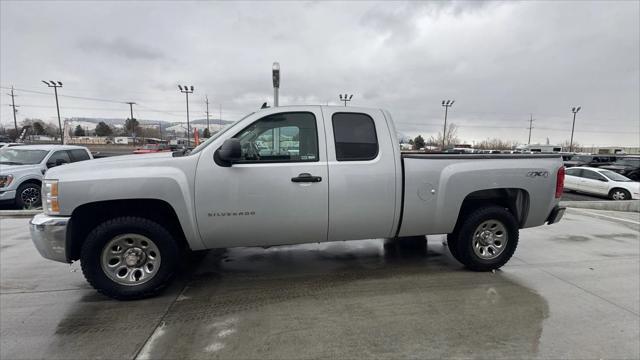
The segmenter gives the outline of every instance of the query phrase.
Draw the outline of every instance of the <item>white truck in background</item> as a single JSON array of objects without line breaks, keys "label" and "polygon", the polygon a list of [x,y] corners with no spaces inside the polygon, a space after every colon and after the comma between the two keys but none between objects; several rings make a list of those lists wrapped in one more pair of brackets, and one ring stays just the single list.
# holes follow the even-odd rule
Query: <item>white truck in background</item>
[{"label": "white truck in background", "polygon": [[156,294],[169,283],[175,271],[181,248],[195,250],[244,246],[265,246],[359,239],[419,236],[430,234],[448,234],[448,245],[454,257],[471,270],[487,271],[499,268],[512,257],[519,239],[519,229],[555,223],[562,217],[564,209],[558,206],[563,187],[564,169],[560,155],[502,154],[401,154],[390,112],[380,109],[322,106],[292,106],[262,109],[221,130],[190,153],[177,152],[107,158],[55,168],[47,172],[44,181],[44,212],[31,220],[32,239],[43,257],[63,262],[79,260],[86,279],[100,292],[118,299],[142,298]]}]

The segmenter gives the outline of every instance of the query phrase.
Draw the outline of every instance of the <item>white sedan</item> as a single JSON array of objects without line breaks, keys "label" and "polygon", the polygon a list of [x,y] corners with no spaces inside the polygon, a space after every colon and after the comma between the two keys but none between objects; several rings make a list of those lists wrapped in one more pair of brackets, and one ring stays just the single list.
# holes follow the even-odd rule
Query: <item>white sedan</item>
[{"label": "white sedan", "polygon": [[580,192],[606,196],[613,200],[623,200],[640,199],[640,182],[636,182],[615,172],[609,170],[590,167],[574,167],[566,170],[565,189]]}]

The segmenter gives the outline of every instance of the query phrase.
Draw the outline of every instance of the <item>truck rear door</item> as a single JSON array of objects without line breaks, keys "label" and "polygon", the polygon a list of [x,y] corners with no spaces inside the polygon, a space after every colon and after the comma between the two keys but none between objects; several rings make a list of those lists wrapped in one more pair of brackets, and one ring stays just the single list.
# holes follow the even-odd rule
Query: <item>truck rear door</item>
[{"label": "truck rear door", "polygon": [[396,195],[401,184],[398,180],[401,175],[399,149],[394,131],[388,124],[381,110],[331,107],[323,107],[329,166],[329,220],[328,241],[386,237],[393,236],[395,221],[398,215],[396,200],[401,201]]}]

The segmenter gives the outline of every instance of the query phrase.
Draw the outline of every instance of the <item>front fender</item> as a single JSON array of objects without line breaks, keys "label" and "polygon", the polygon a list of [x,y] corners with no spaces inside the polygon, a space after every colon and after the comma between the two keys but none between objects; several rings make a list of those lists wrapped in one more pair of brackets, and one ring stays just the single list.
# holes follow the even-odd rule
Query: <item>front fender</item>
[{"label": "front fender", "polygon": [[55,174],[59,181],[59,193],[60,215],[70,216],[76,208],[84,204],[112,200],[149,199],[156,199],[164,201],[173,207],[190,247],[195,250],[205,249],[197,230],[197,226],[193,203],[193,177],[194,169],[190,166],[169,166],[145,164],[141,166],[127,166],[123,164],[119,167],[108,166],[96,172],[92,172],[87,169],[68,172],[59,172]]}]

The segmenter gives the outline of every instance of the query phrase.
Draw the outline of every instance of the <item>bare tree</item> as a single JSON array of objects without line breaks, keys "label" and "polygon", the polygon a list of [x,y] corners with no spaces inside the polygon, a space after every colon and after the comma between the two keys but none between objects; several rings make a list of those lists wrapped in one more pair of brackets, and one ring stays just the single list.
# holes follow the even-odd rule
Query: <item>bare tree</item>
[{"label": "bare tree", "polygon": [[[446,132],[445,141],[445,148],[456,144],[460,142],[457,134],[458,130],[457,126],[452,122],[447,128]],[[436,137],[430,136],[426,143],[430,146],[441,146],[442,142],[442,134],[440,131]]]},{"label": "bare tree", "polygon": [[[576,152],[582,152],[585,150],[583,146],[580,144],[574,141],[573,144],[573,151]],[[571,143],[570,140],[566,140],[560,144],[563,149],[563,151],[569,151]]]},{"label": "bare tree", "polygon": [[488,138],[476,144],[475,148],[481,149],[486,150],[484,149],[491,150],[510,150],[516,148],[519,143],[514,140],[504,140],[496,138]]}]

